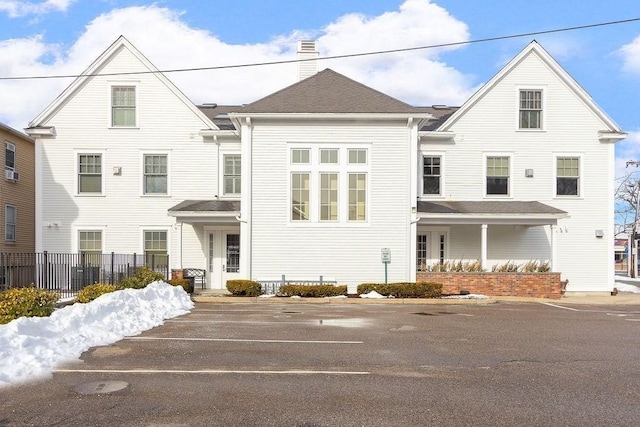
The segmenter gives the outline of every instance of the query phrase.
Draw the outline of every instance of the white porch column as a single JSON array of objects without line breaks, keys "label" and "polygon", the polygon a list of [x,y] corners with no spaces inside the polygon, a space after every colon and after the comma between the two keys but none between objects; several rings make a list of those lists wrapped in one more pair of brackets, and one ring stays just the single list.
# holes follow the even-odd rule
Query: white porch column
[{"label": "white porch column", "polygon": [[550,271],[555,273],[556,269],[556,240],[555,236],[556,232],[556,228],[557,226],[552,224],[551,226],[550,224],[550,242],[551,248]]},{"label": "white porch column", "polygon": [[482,268],[486,268],[487,264],[487,233],[488,225],[486,224],[482,224],[481,227],[481,260],[480,260]]}]

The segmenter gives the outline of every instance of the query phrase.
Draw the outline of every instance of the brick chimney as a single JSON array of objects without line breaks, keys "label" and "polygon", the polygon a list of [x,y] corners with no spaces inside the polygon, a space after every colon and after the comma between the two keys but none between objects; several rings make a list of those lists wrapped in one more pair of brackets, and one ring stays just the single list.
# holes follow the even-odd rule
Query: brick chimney
[{"label": "brick chimney", "polygon": [[312,40],[304,40],[298,42],[298,61],[298,79],[299,81],[307,78],[317,73],[317,60],[319,53],[316,49],[316,42]]}]

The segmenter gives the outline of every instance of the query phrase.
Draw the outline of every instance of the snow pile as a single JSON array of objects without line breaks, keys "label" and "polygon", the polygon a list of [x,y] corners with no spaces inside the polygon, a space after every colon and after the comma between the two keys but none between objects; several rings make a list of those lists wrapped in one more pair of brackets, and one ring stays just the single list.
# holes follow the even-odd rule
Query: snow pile
[{"label": "snow pile", "polygon": [[387,298],[386,296],[382,295],[375,291],[370,291],[370,292],[362,294],[360,294],[360,298],[377,299],[382,299]]},{"label": "snow pile", "polygon": [[194,305],[189,296],[182,287],[174,286],[159,281],[153,283],[142,289],[128,289],[105,294],[87,304],[76,303],[57,310],[48,317],[19,318],[5,325],[0,325],[0,387],[8,385],[50,376],[52,371],[58,365],[78,360],[82,353],[92,347],[112,344],[128,336],[132,336],[162,324],[164,320],[188,313]]},{"label": "snow pile", "polygon": [[640,287],[631,284],[627,284],[619,282],[615,282],[615,288],[617,288],[618,292],[619,292],[640,293]]}]

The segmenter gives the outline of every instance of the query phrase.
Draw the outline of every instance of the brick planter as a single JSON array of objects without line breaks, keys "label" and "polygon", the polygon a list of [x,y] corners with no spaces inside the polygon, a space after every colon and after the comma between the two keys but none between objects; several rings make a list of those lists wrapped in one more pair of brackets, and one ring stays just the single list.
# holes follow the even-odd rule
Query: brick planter
[{"label": "brick planter", "polygon": [[558,299],[562,297],[563,289],[560,273],[496,273],[492,272],[476,273],[459,273],[417,272],[417,281],[441,283],[443,287],[442,294],[460,294],[463,290],[473,294],[480,294],[490,296],[513,296],[547,298]]}]

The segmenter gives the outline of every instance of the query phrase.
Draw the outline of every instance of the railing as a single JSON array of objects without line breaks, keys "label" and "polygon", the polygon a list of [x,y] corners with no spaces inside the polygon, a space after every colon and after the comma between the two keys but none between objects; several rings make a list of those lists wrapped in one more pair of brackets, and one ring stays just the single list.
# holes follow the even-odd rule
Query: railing
[{"label": "railing", "polygon": [[281,279],[265,280],[257,280],[262,286],[262,294],[278,294],[280,287],[287,284],[304,285],[336,285],[337,283],[334,278],[325,278],[321,275],[318,280],[314,279],[308,279],[296,280],[288,279],[285,275],[281,275]]},{"label": "railing", "polygon": [[154,255],[147,257],[143,254],[99,254],[55,253],[44,252],[40,253],[0,253],[0,290],[24,286],[32,284],[39,288],[59,292],[62,298],[74,297],[80,289],[90,284],[97,283],[116,284],[125,278],[133,275],[137,269],[143,266],[162,273],[169,280],[169,261],[168,256]]}]

